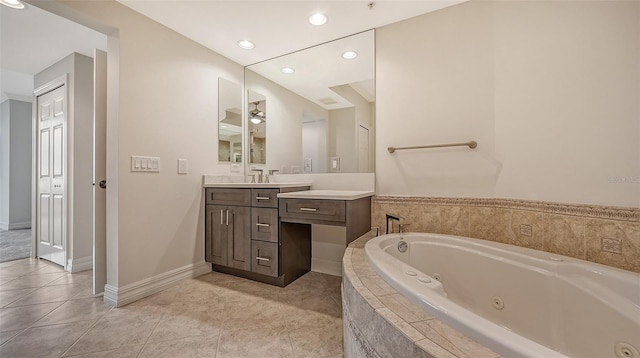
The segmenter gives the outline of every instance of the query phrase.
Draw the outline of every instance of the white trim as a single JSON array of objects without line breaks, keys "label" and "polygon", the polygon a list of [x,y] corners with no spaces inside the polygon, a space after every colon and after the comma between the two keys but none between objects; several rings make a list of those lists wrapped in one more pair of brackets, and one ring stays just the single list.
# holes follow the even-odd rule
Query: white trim
[{"label": "white trim", "polygon": [[68,259],[66,269],[69,272],[74,273],[89,270],[93,268],[93,256],[86,256],[81,258],[73,259]]},{"label": "white trim", "polygon": [[120,307],[138,300],[168,288],[186,279],[193,278],[211,272],[211,265],[203,260],[195,264],[191,264],[148,278],[121,287],[117,287],[107,284],[105,285],[104,298],[104,302],[115,307]]},{"label": "white trim", "polygon": [[342,262],[336,262],[323,259],[312,258],[311,267],[311,271],[332,275],[337,276],[342,276]]},{"label": "white trim", "polygon": [[31,221],[26,221],[28,222],[9,223],[5,222],[0,222],[0,229],[7,231],[10,230],[28,229],[31,228]]}]

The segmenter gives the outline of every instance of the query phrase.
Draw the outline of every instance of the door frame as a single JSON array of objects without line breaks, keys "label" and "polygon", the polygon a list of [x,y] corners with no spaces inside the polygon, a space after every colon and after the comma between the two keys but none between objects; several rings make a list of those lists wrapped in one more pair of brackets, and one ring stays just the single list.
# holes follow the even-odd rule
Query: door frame
[{"label": "door frame", "polygon": [[69,108],[68,103],[69,98],[68,73],[61,76],[34,90],[32,104],[32,191],[31,219],[32,235],[32,245],[31,258],[38,258],[38,235],[39,229],[37,215],[39,207],[38,202],[38,175],[39,155],[38,148],[39,144],[38,127],[38,97],[62,86],[65,88],[64,93],[63,109],[66,117],[66,121],[63,133],[65,144],[65,149],[63,166],[64,180],[63,212],[65,212],[65,217],[63,220],[63,231],[64,263],[63,267],[66,271],[67,266],[68,246],[68,223],[69,211],[68,198],[70,190],[68,185],[69,179],[69,132]]}]

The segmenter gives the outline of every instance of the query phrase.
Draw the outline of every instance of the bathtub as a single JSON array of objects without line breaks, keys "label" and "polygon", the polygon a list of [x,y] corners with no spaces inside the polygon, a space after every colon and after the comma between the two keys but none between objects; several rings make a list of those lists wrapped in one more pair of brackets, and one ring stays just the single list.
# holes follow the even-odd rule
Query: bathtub
[{"label": "bathtub", "polygon": [[[587,357],[602,358],[609,357],[640,358],[640,275],[625,271],[568,257],[505,244],[446,235],[410,233],[385,235],[370,240],[365,247],[367,259],[376,272],[395,289],[442,321],[505,357]],[[403,252],[399,252],[399,247],[407,249]]]}]

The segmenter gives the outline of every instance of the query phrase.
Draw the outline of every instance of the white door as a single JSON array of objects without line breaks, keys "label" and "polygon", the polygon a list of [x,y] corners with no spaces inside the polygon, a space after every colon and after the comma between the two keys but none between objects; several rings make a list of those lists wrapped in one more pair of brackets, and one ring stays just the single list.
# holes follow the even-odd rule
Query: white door
[{"label": "white door", "polygon": [[94,142],[94,176],[93,180],[94,186],[94,213],[93,234],[94,238],[93,247],[93,294],[103,293],[106,282],[106,134],[107,60],[107,53],[96,49],[94,52]]},{"label": "white door", "polygon": [[358,131],[358,172],[365,173],[370,171],[369,166],[369,130],[366,128],[360,125]]},{"label": "white door", "polygon": [[37,181],[36,224],[37,256],[65,267],[66,253],[66,183],[65,179],[66,167],[66,86],[63,85],[37,97],[37,134]]}]

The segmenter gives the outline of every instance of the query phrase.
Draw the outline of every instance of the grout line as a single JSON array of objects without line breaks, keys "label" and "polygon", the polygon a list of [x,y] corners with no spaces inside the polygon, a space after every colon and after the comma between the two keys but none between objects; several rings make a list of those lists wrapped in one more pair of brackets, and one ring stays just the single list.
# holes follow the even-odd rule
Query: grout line
[{"label": "grout line", "polygon": [[224,331],[224,329],[220,329],[220,331],[218,335],[218,341],[216,347],[216,351],[214,357],[217,357],[220,349],[221,338]]}]

